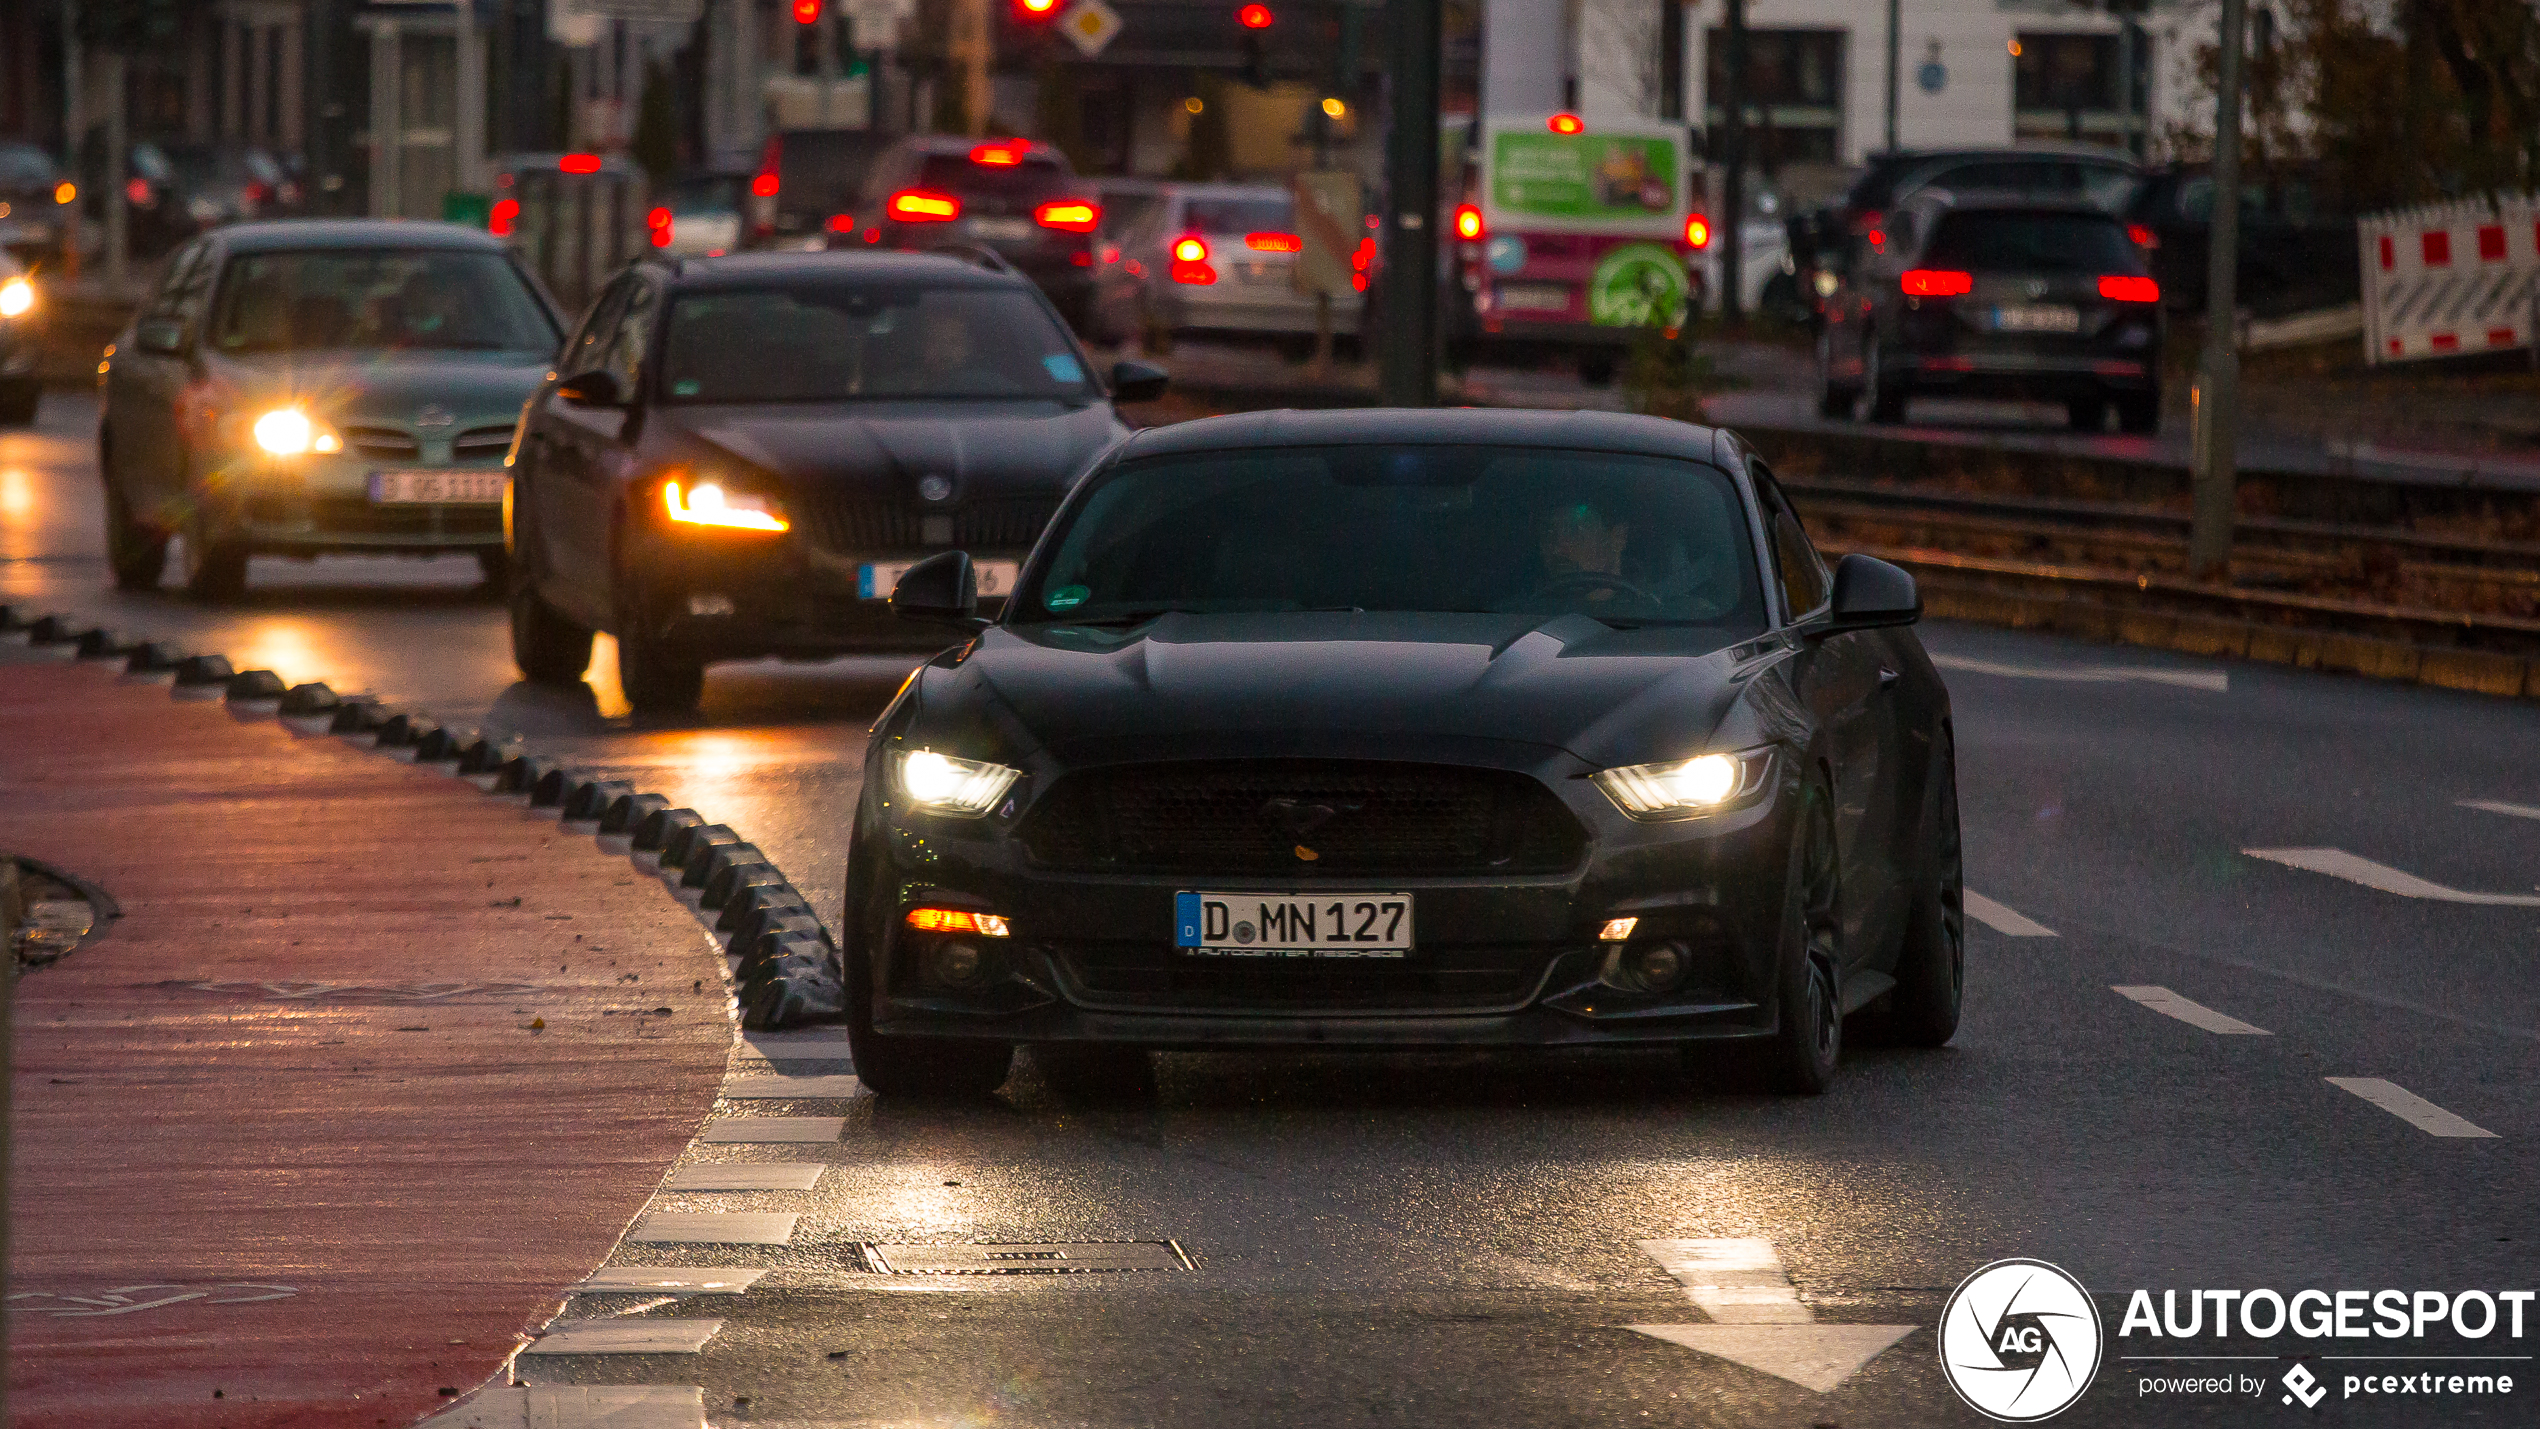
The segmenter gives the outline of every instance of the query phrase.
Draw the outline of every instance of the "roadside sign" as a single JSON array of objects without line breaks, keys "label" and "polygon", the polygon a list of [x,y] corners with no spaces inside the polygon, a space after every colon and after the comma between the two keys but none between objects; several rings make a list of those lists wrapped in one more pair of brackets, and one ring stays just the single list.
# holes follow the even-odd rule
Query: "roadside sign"
[{"label": "roadside sign", "polygon": [[1301,293],[1329,295],[1336,300],[1353,298],[1357,292],[1353,260],[1363,228],[1363,199],[1358,175],[1350,171],[1323,171],[1297,174],[1293,181],[1296,219],[1302,246],[1291,269],[1293,285]]},{"label": "roadside sign", "polygon": [[1077,0],[1058,20],[1057,27],[1085,57],[1093,57],[1106,47],[1124,28],[1124,22],[1116,10],[1102,0]]}]

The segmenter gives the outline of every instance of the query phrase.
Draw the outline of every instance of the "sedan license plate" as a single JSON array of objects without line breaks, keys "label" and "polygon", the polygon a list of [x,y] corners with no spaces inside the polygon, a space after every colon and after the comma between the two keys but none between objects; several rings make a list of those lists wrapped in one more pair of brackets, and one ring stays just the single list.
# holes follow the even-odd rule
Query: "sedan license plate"
[{"label": "sedan license plate", "polygon": [[509,478],[505,471],[405,469],[375,470],[369,473],[369,500],[374,504],[391,505],[414,504],[496,504],[504,500]]},{"label": "sedan license plate", "polygon": [[1413,948],[1413,897],[1407,893],[1356,893],[1319,896],[1294,896],[1200,891],[1175,894],[1175,947],[1185,955],[1220,958],[1259,958],[1281,960],[1403,960]]},{"label": "sedan license plate", "polygon": [[2081,316],[2076,308],[2062,304],[1997,307],[1992,314],[1995,331],[2069,334],[2078,332]]},{"label": "sedan license plate", "polygon": [[1565,285],[1529,284],[1501,284],[1497,290],[1499,304],[1503,309],[1529,311],[1567,311],[1571,305],[1571,292]]},{"label": "sedan license plate", "polygon": [[[1019,576],[1019,562],[987,560],[973,562],[978,594],[984,598],[1002,598],[1011,594]],[[859,575],[859,595],[866,599],[888,599],[899,580],[916,562],[862,563]]]},{"label": "sedan license plate", "polygon": [[1020,218],[978,217],[968,220],[968,232],[975,238],[996,241],[1022,241],[1033,237],[1033,224],[1031,220]]}]

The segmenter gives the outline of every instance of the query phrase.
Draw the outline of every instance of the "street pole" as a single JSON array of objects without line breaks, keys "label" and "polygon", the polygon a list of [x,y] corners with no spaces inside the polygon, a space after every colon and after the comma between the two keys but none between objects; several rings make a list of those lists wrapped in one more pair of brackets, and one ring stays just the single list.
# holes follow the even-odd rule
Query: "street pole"
[{"label": "street pole", "polygon": [[469,194],[480,191],[480,171],[485,152],[486,66],[477,21],[475,0],[458,0],[454,7],[456,31],[455,87],[452,133],[455,189]]},{"label": "street pole", "polygon": [[1887,0],[1886,27],[1886,64],[1884,85],[1885,149],[1892,154],[1899,148],[1899,87],[1901,63],[1901,0]]},{"label": "street pole", "polygon": [[1380,390],[1384,404],[1416,408],[1433,405],[1437,396],[1438,237],[1429,227],[1438,209],[1439,74],[1442,27],[1442,0],[1391,0],[1390,107],[1387,161],[1389,198],[1385,218]]},{"label": "street pole", "polygon": [[109,49],[101,56],[108,109],[106,117],[106,279],[109,293],[119,296],[126,290],[129,264],[129,204],[126,192],[128,152],[126,77],[128,59],[121,50]]},{"label": "street pole", "polygon": [[1724,121],[1725,177],[1722,212],[1714,216],[1714,241],[1725,244],[1720,255],[1724,289],[1720,305],[1724,318],[1733,323],[1742,321],[1743,217],[1745,204],[1747,35],[1746,0],[1727,0],[1726,27],[1726,75],[1722,105]]},{"label": "street pole", "polygon": [[[84,60],[78,25],[78,0],[61,0],[63,126],[65,167],[77,183],[84,183],[83,152],[87,126],[82,88]],[[74,201],[59,218],[64,274],[76,279],[80,268],[81,213],[86,204]]]},{"label": "street pole", "polygon": [[2198,577],[2227,576],[2236,501],[2236,432],[2238,371],[2236,317],[2239,173],[2245,0],[2222,0],[2216,132],[2212,171],[2214,201],[2210,226],[2207,329],[2193,401],[2192,464],[2193,507],[2188,573]]}]

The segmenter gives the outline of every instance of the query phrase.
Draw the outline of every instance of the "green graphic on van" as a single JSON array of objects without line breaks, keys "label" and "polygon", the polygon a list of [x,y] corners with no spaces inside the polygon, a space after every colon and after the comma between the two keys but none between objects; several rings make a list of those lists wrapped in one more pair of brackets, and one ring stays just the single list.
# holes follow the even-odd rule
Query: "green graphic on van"
[{"label": "green graphic on van", "polygon": [[1654,243],[1633,243],[1607,251],[1593,271],[1588,286],[1589,316],[1594,325],[1636,327],[1648,326],[1675,327],[1684,323],[1689,289],[1682,260],[1670,248]]},{"label": "green graphic on van", "polygon": [[1682,183],[1674,142],[1664,137],[1586,134],[1566,136],[1543,132],[1509,131],[1492,134],[1492,203],[1502,215],[1526,215],[1575,220],[1610,218],[1644,219],[1674,213]]},{"label": "green graphic on van", "polygon": [[1083,603],[1090,595],[1089,589],[1082,585],[1068,585],[1049,592],[1044,599],[1044,606],[1053,611],[1070,609]]}]

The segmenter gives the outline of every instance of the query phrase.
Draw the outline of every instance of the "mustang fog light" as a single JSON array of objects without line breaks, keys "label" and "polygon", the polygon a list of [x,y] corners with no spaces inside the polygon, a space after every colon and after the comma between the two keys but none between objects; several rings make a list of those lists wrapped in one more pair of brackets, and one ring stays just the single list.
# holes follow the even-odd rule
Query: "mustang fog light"
[{"label": "mustang fog light", "polygon": [[1608,954],[1601,976],[1607,984],[1626,991],[1649,993],[1663,993],[1672,990],[1683,980],[1691,965],[1691,951],[1681,942],[1667,941],[1616,949]]},{"label": "mustang fog light", "polygon": [[896,754],[899,788],[913,804],[933,812],[975,817],[989,811],[1021,774],[1019,770],[999,764],[961,759],[926,750],[911,750]]},{"label": "mustang fog light", "polygon": [[1748,799],[1765,788],[1771,765],[1770,746],[1736,753],[1710,753],[1685,760],[1620,767],[1595,773],[1593,780],[1623,812],[1637,819],[1668,819],[1693,817],[1729,808]]},{"label": "mustang fog light", "polygon": [[983,958],[979,948],[967,943],[955,941],[940,944],[929,951],[926,960],[927,969],[934,981],[950,986],[964,986],[978,980],[983,967]]},{"label": "mustang fog light", "polygon": [[1009,921],[1001,915],[937,907],[920,907],[909,910],[904,920],[909,927],[920,932],[935,933],[970,934],[994,938],[1004,938],[1010,935]]}]

